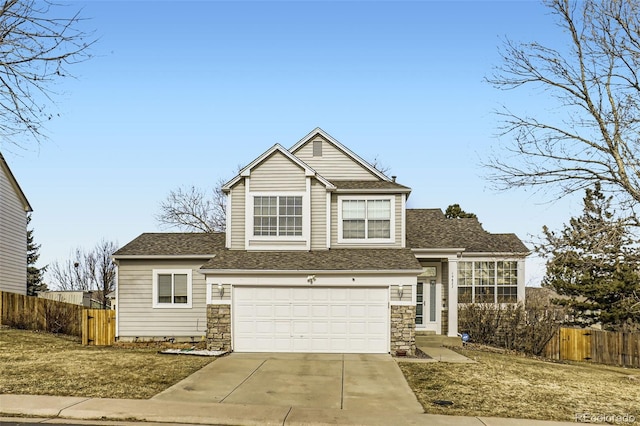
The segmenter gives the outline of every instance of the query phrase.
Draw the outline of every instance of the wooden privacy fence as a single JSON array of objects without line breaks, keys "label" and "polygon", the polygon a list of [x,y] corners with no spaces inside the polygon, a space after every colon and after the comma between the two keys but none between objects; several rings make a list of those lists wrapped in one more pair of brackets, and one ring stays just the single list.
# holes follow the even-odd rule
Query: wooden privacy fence
[{"label": "wooden privacy fence", "polygon": [[554,336],[545,347],[545,356],[552,359],[562,360],[589,361],[605,364],[640,368],[640,333],[612,332],[597,330],[573,328],[561,328]]},{"label": "wooden privacy fence", "polygon": [[114,310],[84,309],[82,319],[82,345],[111,346],[115,341],[115,332],[116,318]]},{"label": "wooden privacy fence", "polygon": [[6,292],[0,292],[0,324],[7,325],[17,328],[36,330],[44,330],[56,333],[62,333],[81,337],[81,322],[83,307],[59,301]]}]

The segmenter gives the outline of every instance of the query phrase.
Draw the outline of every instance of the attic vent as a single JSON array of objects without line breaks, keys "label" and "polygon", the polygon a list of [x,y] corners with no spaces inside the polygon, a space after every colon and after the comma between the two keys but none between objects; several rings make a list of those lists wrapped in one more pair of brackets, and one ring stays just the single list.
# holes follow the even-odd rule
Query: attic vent
[{"label": "attic vent", "polygon": [[316,157],[321,157],[322,155],[322,141],[320,140],[317,140],[313,141],[313,156]]}]

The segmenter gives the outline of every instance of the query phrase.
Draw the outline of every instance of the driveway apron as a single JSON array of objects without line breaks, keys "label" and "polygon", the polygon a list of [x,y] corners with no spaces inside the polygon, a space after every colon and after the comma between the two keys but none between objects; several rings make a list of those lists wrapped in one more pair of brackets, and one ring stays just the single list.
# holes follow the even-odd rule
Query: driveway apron
[{"label": "driveway apron", "polygon": [[342,354],[234,353],[216,360],[177,384],[157,395],[153,399],[172,401],[253,404],[311,408],[324,408],[354,410],[391,410],[409,413],[422,413],[423,409],[406,382],[398,366],[390,355]]}]

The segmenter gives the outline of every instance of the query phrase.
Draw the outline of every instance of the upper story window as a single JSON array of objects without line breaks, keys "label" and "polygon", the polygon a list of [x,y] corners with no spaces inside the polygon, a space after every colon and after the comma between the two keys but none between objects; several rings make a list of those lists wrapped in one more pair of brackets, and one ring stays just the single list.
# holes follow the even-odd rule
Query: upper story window
[{"label": "upper story window", "polygon": [[302,196],[254,196],[254,236],[301,236],[303,224],[302,203]]},{"label": "upper story window", "polygon": [[184,270],[153,270],[153,302],[152,304],[154,308],[191,308],[192,273],[190,269]]},{"label": "upper story window", "polygon": [[393,242],[394,214],[394,198],[386,196],[382,197],[350,197],[340,198],[338,207],[339,211],[339,241],[347,243],[352,242]]}]

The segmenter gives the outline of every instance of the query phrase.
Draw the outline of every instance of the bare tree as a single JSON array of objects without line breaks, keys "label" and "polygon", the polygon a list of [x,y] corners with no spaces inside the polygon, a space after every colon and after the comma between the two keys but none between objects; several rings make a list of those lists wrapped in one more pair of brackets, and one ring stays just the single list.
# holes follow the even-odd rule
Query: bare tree
[{"label": "bare tree", "polygon": [[61,290],[73,290],[88,291],[97,290],[100,302],[105,309],[107,305],[107,297],[109,293],[115,290],[116,265],[112,261],[111,256],[118,248],[117,243],[105,240],[101,240],[93,249],[87,251],[79,247],[72,251],[71,258],[62,263],[56,261],[51,264],[50,274],[53,286]]},{"label": "bare tree", "polygon": [[0,3],[0,138],[4,141],[23,147],[25,136],[37,142],[42,138],[42,126],[55,115],[45,105],[53,103],[53,83],[65,77],[69,77],[66,66],[89,59],[88,48],[93,42],[90,35],[77,28],[83,20],[77,12],[68,18],[56,17],[61,5],[46,1],[26,0],[5,0]]},{"label": "bare tree", "polygon": [[554,114],[530,116],[514,113],[506,108],[498,113],[502,120],[500,135],[512,138],[508,145],[484,164],[492,169],[488,177],[499,188],[530,187],[551,190],[555,199],[591,187],[596,182],[600,182],[604,191],[617,194],[622,207],[629,207],[640,201],[640,167],[638,155],[640,150],[640,3],[636,0],[545,0],[545,5],[549,7],[566,37],[566,48],[557,49],[534,42],[520,43],[506,40],[501,52],[502,64],[488,81],[500,89],[517,89],[527,86],[549,101]]},{"label": "bare tree", "polygon": [[376,155],[370,163],[374,168],[380,172],[385,175],[391,171],[391,167],[382,163],[382,162],[377,155]]},{"label": "bare tree", "polygon": [[211,190],[203,190],[194,186],[188,187],[183,187],[170,191],[167,197],[160,205],[160,212],[155,219],[162,225],[169,227],[176,227],[183,230],[198,232],[220,232],[226,230],[226,195],[221,191],[225,180],[219,179],[215,187]]}]

